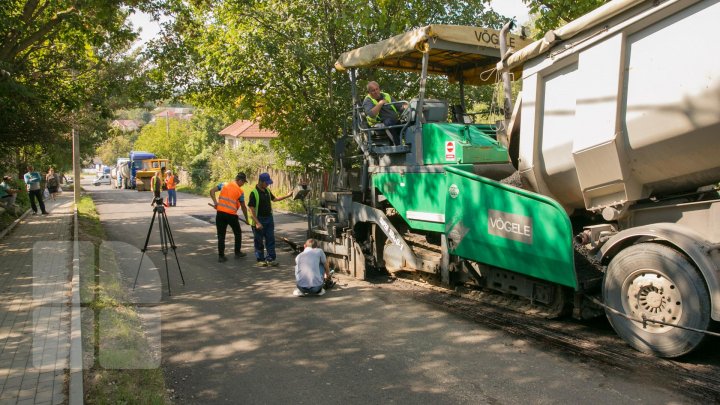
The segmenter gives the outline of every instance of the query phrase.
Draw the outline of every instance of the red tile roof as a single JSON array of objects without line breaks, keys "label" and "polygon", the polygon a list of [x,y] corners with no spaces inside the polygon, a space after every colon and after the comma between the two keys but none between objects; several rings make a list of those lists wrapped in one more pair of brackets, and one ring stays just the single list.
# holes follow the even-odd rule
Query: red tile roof
[{"label": "red tile roof", "polygon": [[219,132],[220,135],[238,138],[275,138],[278,136],[276,132],[260,128],[259,124],[257,122],[246,120],[239,120]]}]

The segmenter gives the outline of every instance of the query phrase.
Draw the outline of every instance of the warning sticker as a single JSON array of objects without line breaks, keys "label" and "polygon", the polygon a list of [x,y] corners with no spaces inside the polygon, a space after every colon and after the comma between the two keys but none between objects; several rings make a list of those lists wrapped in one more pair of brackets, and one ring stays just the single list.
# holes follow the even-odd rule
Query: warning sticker
[{"label": "warning sticker", "polygon": [[455,142],[453,141],[447,141],[445,144],[445,159],[448,160],[452,160],[452,161],[456,160],[456,151]]}]

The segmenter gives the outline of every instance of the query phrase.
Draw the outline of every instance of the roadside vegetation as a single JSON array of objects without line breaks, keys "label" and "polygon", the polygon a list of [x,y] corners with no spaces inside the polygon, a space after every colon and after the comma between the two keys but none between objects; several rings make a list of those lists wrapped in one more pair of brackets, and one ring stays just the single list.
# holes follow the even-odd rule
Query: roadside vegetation
[{"label": "roadside vegetation", "polygon": [[[84,194],[78,206],[79,241],[91,242],[94,254],[81,255],[81,301],[89,304],[83,308],[82,325],[83,331],[85,404],[166,404],[170,402],[167,396],[162,368],[136,368],[147,364],[149,359],[159,359],[159,349],[148,343],[141,318],[133,305],[127,304],[131,301],[114,264],[114,259],[107,250],[100,252],[100,246],[106,238],[92,199]],[[103,255],[103,268],[100,268],[100,256]],[[113,367],[102,367],[109,364]]]},{"label": "roadside vegetation", "polygon": [[15,204],[17,208],[2,209],[2,213],[0,213],[0,232],[5,229],[9,226],[16,220],[25,212],[30,208],[29,198],[27,193],[22,191],[17,194]]},{"label": "roadside vegetation", "polygon": [[[81,160],[88,165],[94,156],[101,156],[105,164],[111,166],[118,156],[125,156],[131,148],[145,148],[181,167],[193,170],[210,161],[222,142],[217,132],[238,119],[251,119],[279,135],[270,145],[277,158],[267,162],[278,168],[290,161],[306,174],[329,169],[334,142],[342,132],[351,103],[347,75],[334,69],[333,62],[345,51],[397,35],[410,29],[431,24],[465,24],[499,29],[509,18],[496,12],[489,0],[437,2],[410,0],[400,5],[394,2],[367,2],[355,0],[336,2],[261,0],[248,5],[226,0],[211,2],[185,2],[174,0],[94,0],[70,7],[64,2],[40,2],[33,0],[17,0],[0,7],[0,28],[0,45],[0,126],[3,130],[3,140],[0,144],[0,172],[19,178],[28,162],[44,173],[52,165],[57,172],[68,172],[71,166],[70,133],[79,133]],[[607,0],[523,0],[532,13],[531,34],[538,39],[545,33],[603,4]],[[398,99],[411,99],[414,77],[405,73],[371,71],[358,78],[362,84],[374,79]],[[132,49],[140,33],[132,24],[132,15],[139,10],[165,22],[158,39],[148,42],[144,49]],[[457,100],[459,87],[444,80],[430,79],[427,93],[439,99]],[[192,120],[186,121],[158,114],[157,108],[193,106]],[[144,128],[127,133],[111,126],[112,120],[134,120]],[[479,90],[467,89],[469,99],[491,101],[493,86]],[[206,181],[221,177],[214,173]]]}]

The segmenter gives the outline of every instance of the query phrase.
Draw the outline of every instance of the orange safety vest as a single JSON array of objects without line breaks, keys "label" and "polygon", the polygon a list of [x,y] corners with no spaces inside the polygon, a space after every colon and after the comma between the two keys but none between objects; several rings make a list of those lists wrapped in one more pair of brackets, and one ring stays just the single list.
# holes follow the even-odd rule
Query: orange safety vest
[{"label": "orange safety vest", "polygon": [[169,176],[167,176],[165,181],[167,188],[167,189],[171,190],[176,188],[175,180],[175,176],[173,175]]},{"label": "orange safety vest", "polygon": [[239,199],[244,193],[242,189],[234,182],[227,182],[221,188],[217,204],[217,210],[228,213],[233,215],[237,215],[237,211],[240,207]]}]

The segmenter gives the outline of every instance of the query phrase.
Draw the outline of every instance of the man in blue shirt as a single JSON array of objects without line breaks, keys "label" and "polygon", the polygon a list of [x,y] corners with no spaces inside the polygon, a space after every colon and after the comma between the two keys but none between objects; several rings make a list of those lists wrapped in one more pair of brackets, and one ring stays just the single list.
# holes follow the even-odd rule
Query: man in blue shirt
[{"label": "man in blue shirt", "polygon": [[37,172],[35,172],[32,166],[28,164],[27,173],[24,174],[24,181],[26,184],[30,202],[33,211],[33,215],[37,215],[37,206],[35,201],[36,199],[43,215],[47,215],[49,214],[46,210],[43,199],[43,195],[41,185],[42,176]]}]

